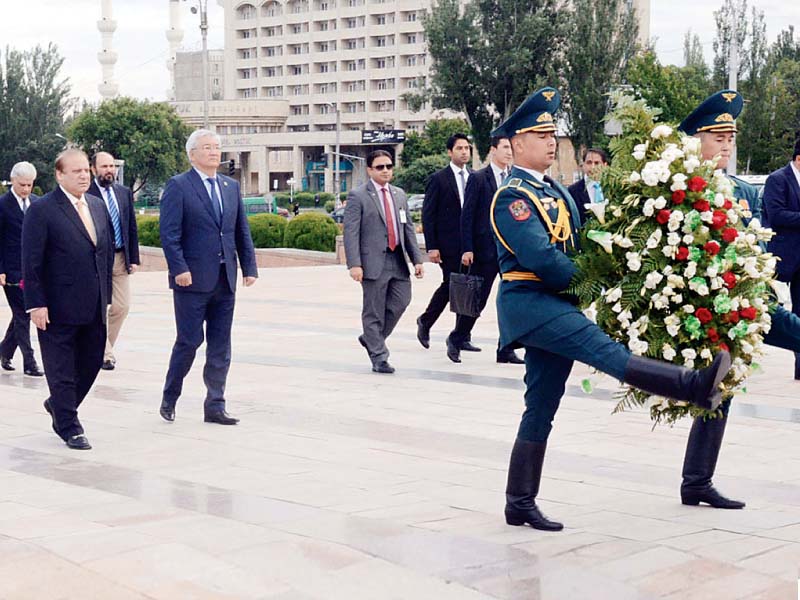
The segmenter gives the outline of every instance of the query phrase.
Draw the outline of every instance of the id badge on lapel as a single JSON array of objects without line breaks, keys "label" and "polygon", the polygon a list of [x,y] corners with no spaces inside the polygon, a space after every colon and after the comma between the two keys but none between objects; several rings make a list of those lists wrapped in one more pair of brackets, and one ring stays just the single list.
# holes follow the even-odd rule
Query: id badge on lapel
[{"label": "id badge on lapel", "polygon": [[401,224],[406,224],[407,222],[407,214],[405,210],[406,209],[399,209],[398,211],[399,215],[399,219]]}]

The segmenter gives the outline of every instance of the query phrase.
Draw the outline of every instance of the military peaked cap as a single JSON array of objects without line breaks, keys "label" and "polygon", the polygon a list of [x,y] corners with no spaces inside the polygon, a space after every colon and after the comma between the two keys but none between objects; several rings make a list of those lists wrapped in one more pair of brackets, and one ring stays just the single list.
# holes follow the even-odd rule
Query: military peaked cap
[{"label": "military peaked cap", "polygon": [[693,135],[702,132],[737,132],[735,120],[742,111],[744,100],[739,92],[732,90],[722,90],[708,97],[679,124],[679,130],[689,135]]},{"label": "military peaked cap", "polygon": [[555,114],[560,105],[560,94],[555,88],[545,87],[533,93],[510,115],[508,119],[496,128],[490,135],[494,136],[511,138],[516,135],[527,132],[552,132],[556,130]]}]

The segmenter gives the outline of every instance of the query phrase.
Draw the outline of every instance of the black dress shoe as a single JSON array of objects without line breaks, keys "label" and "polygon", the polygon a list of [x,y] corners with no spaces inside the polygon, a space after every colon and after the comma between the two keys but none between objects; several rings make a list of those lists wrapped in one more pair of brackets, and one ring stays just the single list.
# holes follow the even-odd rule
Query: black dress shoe
[{"label": "black dress shoe", "polygon": [[2,358],[1,360],[0,358],[0,366],[1,366],[3,370],[10,371],[14,371],[15,369],[12,364],[10,359],[6,358]]},{"label": "black dress shoe", "polygon": [[524,364],[524,360],[519,358],[513,351],[509,352],[497,352],[496,362],[503,364]]},{"label": "black dress shoe", "polygon": [[421,318],[416,319],[417,327],[417,337],[420,343],[424,348],[428,349],[430,346],[430,328],[426,326],[421,322]]},{"label": "black dress shoe", "polygon": [[48,397],[44,402],[43,405],[46,411],[51,417],[51,426],[54,432],[61,437],[61,436],[58,432],[56,427],[56,423],[53,411]]},{"label": "black dress shoe", "polygon": [[372,365],[372,371],[378,373],[390,374],[395,372],[395,369],[386,361],[381,361]]},{"label": "black dress shoe", "polygon": [[229,416],[224,410],[211,413],[206,413],[204,419],[205,423],[215,423],[223,425],[236,425],[240,419]]},{"label": "black dress shoe", "polygon": [[36,364],[31,367],[26,367],[24,370],[24,374],[28,376],[36,377],[40,377],[44,375],[44,372]]},{"label": "black dress shoe", "polygon": [[460,350],[458,346],[451,342],[450,337],[448,337],[446,341],[447,347],[447,355],[450,360],[455,363],[461,363],[460,354]]},{"label": "black dress shoe", "polygon": [[92,448],[85,435],[81,434],[71,436],[66,440],[66,444],[70,449],[83,450],[88,450]]},{"label": "black dress shoe", "polygon": [[102,363],[101,368],[103,370],[110,371],[115,369],[115,363],[110,360],[106,360]]},{"label": "black dress shoe", "polygon": [[466,341],[461,344],[461,345],[460,349],[464,351],[475,352],[480,352],[481,348],[478,347],[473,345],[470,341]]},{"label": "black dress shoe", "polygon": [[172,422],[175,420],[175,404],[167,402],[162,400],[162,402],[159,411],[160,415],[165,421]]},{"label": "black dress shoe", "polygon": [[745,502],[740,501],[727,498],[718,492],[713,485],[709,485],[706,489],[681,489],[681,496],[682,504],[695,506],[701,503],[709,504],[712,508],[729,509],[741,509],[746,506]]}]

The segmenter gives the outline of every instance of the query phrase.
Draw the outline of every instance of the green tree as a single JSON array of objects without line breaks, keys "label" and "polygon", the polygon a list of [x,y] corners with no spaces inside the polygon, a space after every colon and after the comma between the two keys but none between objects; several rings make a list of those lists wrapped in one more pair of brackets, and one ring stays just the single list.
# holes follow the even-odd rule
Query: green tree
[{"label": "green tree", "polygon": [[566,45],[562,88],[565,94],[563,112],[566,117],[576,157],[580,156],[583,148],[597,145],[598,140],[603,139],[603,120],[608,106],[607,93],[619,83],[629,60],[635,51],[638,26],[633,9],[626,9],[627,2],[623,0],[607,0],[600,2],[593,0],[572,0],[572,12]]},{"label": "green tree", "polygon": [[55,45],[51,44],[44,48],[38,45],[33,49],[21,52],[7,47],[0,60],[0,178],[7,178],[14,163],[25,160],[34,164],[38,172],[37,184],[47,191],[54,186],[54,173],[53,164],[55,157],[64,145],[64,140],[58,137],[64,130],[64,118],[71,104],[69,99],[70,87],[67,79],[61,77],[60,73],[64,60]]},{"label": "green tree", "polygon": [[401,157],[404,164],[409,164],[424,156],[439,154],[445,151],[447,139],[455,133],[463,133],[468,135],[471,133],[468,124],[462,119],[434,119],[427,122],[422,132],[412,132],[408,134],[404,142]]},{"label": "green tree", "polygon": [[477,149],[481,153],[488,151],[490,132],[499,120],[508,116],[529,93],[546,82],[554,81],[565,38],[568,13],[557,0],[472,0],[464,6],[457,0],[437,0],[424,19],[426,38],[432,62],[429,86],[421,93],[406,96],[414,110],[429,102],[436,108],[447,108],[464,113],[473,133]]},{"label": "green tree", "polygon": [[633,89],[637,97],[644,99],[648,106],[660,109],[660,120],[667,122],[680,122],[706,97],[712,92],[712,86],[707,74],[708,69],[704,65],[692,65],[684,67],[677,67],[672,65],[662,66],[653,51],[647,51],[636,56],[630,61],[626,74],[626,81]]},{"label": "green tree", "polygon": [[702,45],[698,34],[690,29],[686,31],[684,38],[684,65],[707,70],[707,66],[704,57]]},{"label": "green tree", "polygon": [[174,174],[187,168],[188,163],[184,147],[191,128],[184,124],[170,105],[160,102],[142,101],[126,97],[103,101],[98,107],[85,107],[69,126],[68,137],[89,152],[105,151],[125,161],[125,184],[136,191],[147,183],[161,183]]},{"label": "green tree", "polygon": [[445,153],[422,156],[411,163],[397,170],[392,183],[403,189],[408,193],[423,193],[428,180],[433,173],[447,166],[449,159]]}]

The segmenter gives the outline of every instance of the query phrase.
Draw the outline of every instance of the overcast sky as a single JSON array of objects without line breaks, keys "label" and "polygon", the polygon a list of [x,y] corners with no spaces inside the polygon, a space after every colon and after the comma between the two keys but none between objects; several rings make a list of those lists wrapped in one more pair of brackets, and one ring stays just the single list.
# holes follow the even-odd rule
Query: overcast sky
[{"label": "overcast sky", "polygon": [[[64,74],[70,78],[74,95],[94,101],[99,99],[97,88],[101,72],[96,56],[102,44],[95,24],[100,16],[100,0],[0,0],[0,23],[2,27],[3,51],[6,44],[18,49],[55,42],[65,57]],[[160,100],[164,99],[169,80],[165,64],[168,48],[165,33],[168,26],[168,0],[114,0],[114,17],[118,23],[113,45],[119,56],[114,74],[123,95]],[[715,30],[713,12],[722,4],[722,0],[651,0],[651,36],[656,39],[656,48],[662,63],[681,64],[683,35],[688,28],[699,34],[708,60],[713,56],[712,44]],[[750,4],[765,11],[768,40],[773,41],[780,30],[792,24],[800,36],[800,0],[750,0]],[[197,0],[184,0],[182,14],[184,33],[183,49],[200,49],[199,17],[190,13],[189,8]],[[209,0],[209,48],[221,48],[223,43],[222,10],[216,0]]]}]

